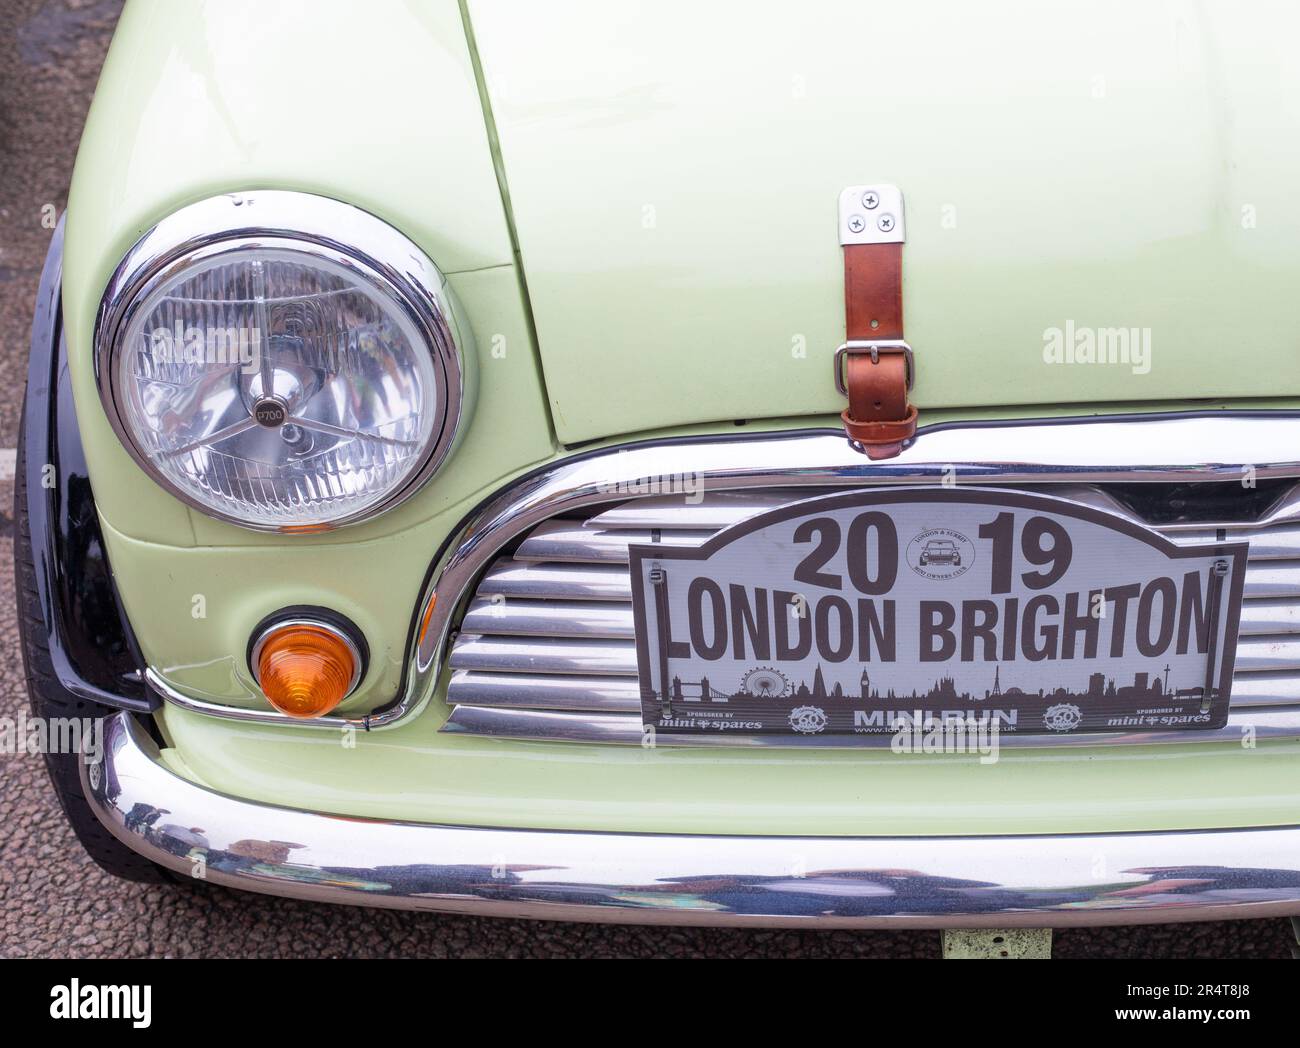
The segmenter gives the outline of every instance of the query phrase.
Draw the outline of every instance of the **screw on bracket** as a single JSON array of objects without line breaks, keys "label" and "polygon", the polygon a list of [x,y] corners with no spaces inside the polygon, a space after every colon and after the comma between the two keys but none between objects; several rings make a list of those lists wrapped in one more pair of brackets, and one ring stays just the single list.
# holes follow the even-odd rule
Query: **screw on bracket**
[{"label": "screw on bracket", "polygon": [[896,185],[884,183],[850,185],[841,190],[838,203],[839,237],[841,245],[858,244],[902,243],[905,239],[905,213],[902,193]]}]

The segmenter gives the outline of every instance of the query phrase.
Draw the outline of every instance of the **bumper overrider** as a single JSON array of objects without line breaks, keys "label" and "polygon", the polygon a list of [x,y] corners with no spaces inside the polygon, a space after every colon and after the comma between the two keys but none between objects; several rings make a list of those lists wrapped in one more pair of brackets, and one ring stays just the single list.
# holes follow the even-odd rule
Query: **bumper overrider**
[{"label": "bumper overrider", "polygon": [[99,820],[127,846],[174,872],[234,888],[322,902],[560,920],[707,925],[890,927],[1069,926],[1262,917],[1300,913],[1300,827],[1157,833],[967,837],[752,837],[594,833],[469,827],[370,820],[256,804],[202,787],[168,770],[149,734],[132,713],[123,711],[107,718],[103,748],[82,766],[83,788]]}]

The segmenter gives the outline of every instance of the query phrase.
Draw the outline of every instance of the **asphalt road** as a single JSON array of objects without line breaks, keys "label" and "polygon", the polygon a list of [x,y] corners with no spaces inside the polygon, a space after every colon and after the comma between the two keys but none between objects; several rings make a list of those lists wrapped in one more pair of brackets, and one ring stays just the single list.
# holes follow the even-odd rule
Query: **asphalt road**
[{"label": "asphalt road", "polygon": [[[939,933],[828,932],[685,930],[504,921],[323,906],[228,891],[211,885],[141,886],[118,881],[99,871],[83,853],[62,818],[38,756],[0,754],[0,956],[339,957],[535,956],[540,957],[938,957]],[[120,4],[115,0],[0,0],[0,337],[0,449],[14,446],[26,366],[31,308],[50,232],[42,223],[43,207],[51,203],[61,213],[84,116]],[[1054,954],[1059,957],[1289,957],[1292,938],[1287,920],[1264,920],[1213,924],[1066,930],[1056,935]],[[27,703],[14,612],[10,481],[0,478],[0,717],[13,717]]]}]

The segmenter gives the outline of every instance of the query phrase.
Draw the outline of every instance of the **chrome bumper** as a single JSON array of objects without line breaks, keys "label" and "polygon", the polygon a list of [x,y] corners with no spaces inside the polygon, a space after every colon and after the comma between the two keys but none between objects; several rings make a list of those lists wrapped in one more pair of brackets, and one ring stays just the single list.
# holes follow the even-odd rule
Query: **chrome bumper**
[{"label": "chrome bumper", "polygon": [[127,846],[171,870],[231,887],[322,902],[560,920],[709,925],[862,927],[1067,926],[1262,917],[1300,913],[1300,827],[1141,834],[943,838],[788,838],[680,836],[474,828],[376,821],[259,805],[200,787],[170,771],[134,715],[122,712],[106,720],[103,752],[82,768],[82,785],[100,821]]}]

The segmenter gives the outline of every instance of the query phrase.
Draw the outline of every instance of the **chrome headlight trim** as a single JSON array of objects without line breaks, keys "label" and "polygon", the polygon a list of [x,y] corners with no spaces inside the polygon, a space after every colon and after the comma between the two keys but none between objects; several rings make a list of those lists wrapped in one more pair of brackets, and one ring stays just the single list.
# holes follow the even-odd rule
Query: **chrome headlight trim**
[{"label": "chrome headlight trim", "polygon": [[95,381],[103,408],[116,435],[136,463],[166,491],[205,515],[256,531],[291,534],[297,527],[252,521],[200,503],[162,474],[140,447],[127,425],[112,366],[121,338],[139,308],[156,289],[203,259],[249,249],[287,249],[342,268],[398,306],[422,337],[430,353],[437,378],[435,431],[420,467],[383,499],[363,509],[316,524],[311,530],[329,530],[369,520],[397,506],[419,490],[443,464],[461,435],[475,388],[474,355],[459,342],[443,275],[418,245],[384,221],[366,211],[334,199],[295,191],[260,190],[225,194],[190,204],[161,220],[133,245],[108,281],[98,309],[93,333]]}]

